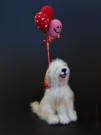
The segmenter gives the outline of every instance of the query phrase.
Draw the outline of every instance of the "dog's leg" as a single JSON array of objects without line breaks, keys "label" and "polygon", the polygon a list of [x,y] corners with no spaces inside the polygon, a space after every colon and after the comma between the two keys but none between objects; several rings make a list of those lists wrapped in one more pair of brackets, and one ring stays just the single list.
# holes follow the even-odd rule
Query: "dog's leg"
[{"label": "dog's leg", "polygon": [[77,114],[75,110],[74,111],[74,106],[73,97],[71,96],[69,100],[69,103],[67,108],[67,112],[69,117],[71,121],[76,121],[77,119]]},{"label": "dog's leg", "polygon": [[60,121],[59,120],[57,116],[53,111],[51,108],[47,107],[48,108],[42,108],[40,117],[43,121],[44,120],[49,124],[56,124]]},{"label": "dog's leg", "polygon": [[56,116],[58,115],[53,114],[48,111],[46,111],[45,114],[45,119],[48,124],[57,124],[59,121],[58,117]]},{"label": "dog's leg", "polygon": [[32,111],[38,115],[40,119],[44,120],[49,124],[57,124],[59,121],[58,116],[57,118],[57,114],[56,116],[54,112],[49,105],[43,104],[39,104],[38,102],[34,102],[30,104],[31,106]]},{"label": "dog's leg", "polygon": [[40,117],[43,121],[44,120],[49,124],[56,124],[60,121],[59,120],[53,109],[49,106],[51,105],[48,105],[44,104],[40,106]]},{"label": "dog's leg", "polygon": [[61,105],[57,108],[57,111],[60,123],[63,124],[67,124],[71,121],[70,120],[67,115],[66,111],[65,106]]}]

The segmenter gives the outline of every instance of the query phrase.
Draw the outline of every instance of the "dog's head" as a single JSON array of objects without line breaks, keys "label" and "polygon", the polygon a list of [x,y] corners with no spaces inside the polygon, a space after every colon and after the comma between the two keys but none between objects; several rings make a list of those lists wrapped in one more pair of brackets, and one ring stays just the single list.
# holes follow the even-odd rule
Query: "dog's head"
[{"label": "dog's head", "polygon": [[69,78],[70,71],[68,65],[67,67],[67,62],[66,64],[63,60],[59,59],[54,59],[56,60],[53,60],[50,64],[45,76],[45,80],[47,81],[48,85],[52,86],[53,85],[62,85],[67,84],[67,82]]}]

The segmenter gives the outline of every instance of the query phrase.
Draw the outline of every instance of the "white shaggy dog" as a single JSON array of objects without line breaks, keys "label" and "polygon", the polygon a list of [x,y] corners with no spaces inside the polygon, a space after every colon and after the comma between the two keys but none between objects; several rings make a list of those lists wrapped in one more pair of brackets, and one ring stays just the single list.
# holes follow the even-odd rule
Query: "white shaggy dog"
[{"label": "white shaggy dog", "polygon": [[64,61],[60,59],[56,59],[51,62],[49,67],[47,71],[45,77],[46,82],[47,80],[47,84],[51,87],[47,88],[46,88],[44,96],[39,104],[37,101],[36,101],[32,103],[31,104],[32,111],[37,114],[40,118],[40,119],[44,120],[49,124],[56,124],[58,123],[67,124],[71,121],[76,121],[77,119],[77,115],[75,110],[74,109],[74,95],[71,89],[68,84],[69,77],[70,71],[67,65]]}]

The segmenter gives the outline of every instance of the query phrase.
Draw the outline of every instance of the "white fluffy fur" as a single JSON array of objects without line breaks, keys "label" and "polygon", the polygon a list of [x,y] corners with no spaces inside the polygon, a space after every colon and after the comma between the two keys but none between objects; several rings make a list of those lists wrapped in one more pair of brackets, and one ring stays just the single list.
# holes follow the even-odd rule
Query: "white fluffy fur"
[{"label": "white fluffy fur", "polygon": [[[36,101],[32,103],[31,102],[31,107],[32,111],[38,115],[40,119],[44,120],[49,124],[56,124],[58,123],[67,124],[71,121],[76,121],[77,119],[77,115],[75,110],[74,109],[74,95],[71,89],[68,84],[69,77],[70,71],[67,65],[64,61],[60,59],[56,59],[51,62],[49,67],[46,73],[45,78],[48,83],[51,87],[51,88],[46,89],[43,97],[40,103],[39,103]],[[66,73],[66,77],[61,79],[60,74],[64,74],[62,72],[63,67],[67,69]]]}]

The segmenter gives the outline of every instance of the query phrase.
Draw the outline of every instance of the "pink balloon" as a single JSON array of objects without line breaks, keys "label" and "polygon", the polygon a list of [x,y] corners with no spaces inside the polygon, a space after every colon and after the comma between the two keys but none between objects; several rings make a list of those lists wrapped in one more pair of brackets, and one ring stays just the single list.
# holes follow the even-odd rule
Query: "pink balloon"
[{"label": "pink balloon", "polygon": [[53,19],[50,23],[49,28],[49,36],[55,38],[56,37],[61,33],[62,25],[61,21],[57,19]]}]

